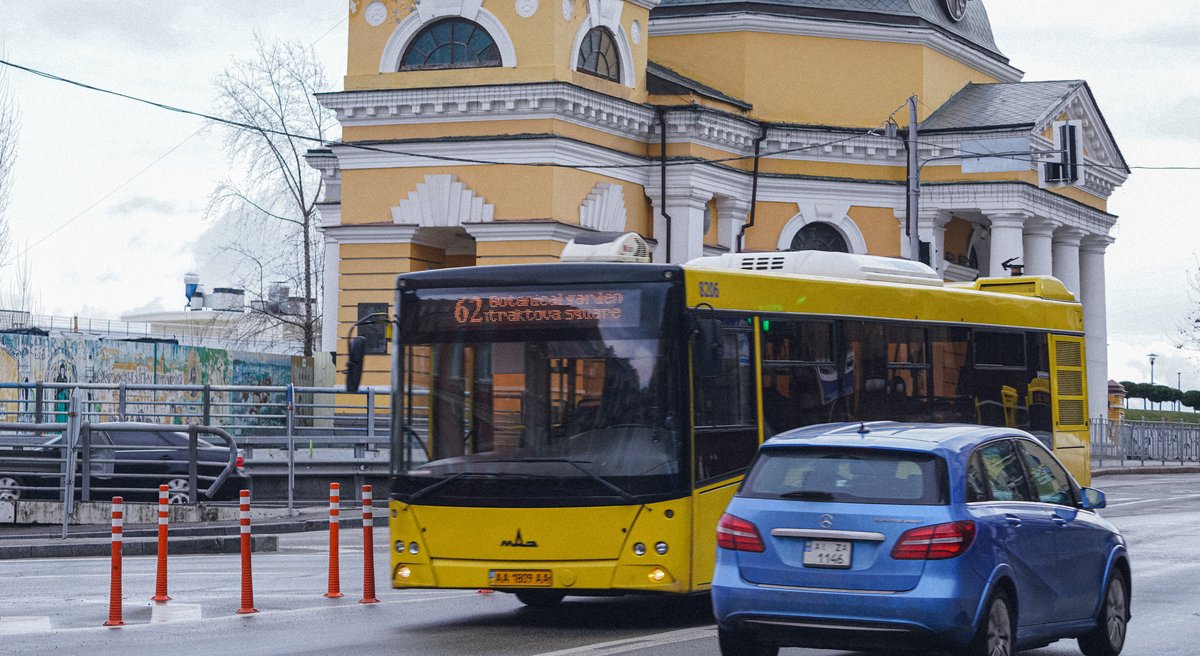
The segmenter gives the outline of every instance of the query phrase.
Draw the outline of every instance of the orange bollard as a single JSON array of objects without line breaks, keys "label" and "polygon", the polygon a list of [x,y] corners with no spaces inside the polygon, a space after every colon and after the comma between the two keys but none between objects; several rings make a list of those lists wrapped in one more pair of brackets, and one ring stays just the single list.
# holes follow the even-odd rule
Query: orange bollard
[{"label": "orange bollard", "polygon": [[344,595],[340,592],[339,559],[339,526],[340,484],[335,482],[330,484],[329,516],[330,546],[328,581],[328,591],[323,596],[331,598],[338,598]]},{"label": "orange bollard", "polygon": [[122,618],[122,556],[123,534],[123,497],[113,497],[111,514],[112,528],[112,546],[109,619],[103,626],[117,627],[125,625]]},{"label": "orange bollard", "polygon": [[259,612],[253,606],[253,590],[251,564],[251,556],[252,546],[250,512],[250,491],[243,489],[240,493],[240,535],[242,580],[241,585],[241,606],[236,614],[249,614]]},{"label": "orange bollard", "polygon": [[364,574],[363,597],[359,603],[363,604],[378,603],[375,593],[374,566],[373,561],[373,522],[372,485],[362,485],[362,516],[364,559]]},{"label": "orange bollard", "polygon": [[157,602],[165,602],[171,599],[167,593],[167,566],[169,510],[168,493],[168,485],[159,485],[158,537],[157,558],[156,591],[151,600]]}]

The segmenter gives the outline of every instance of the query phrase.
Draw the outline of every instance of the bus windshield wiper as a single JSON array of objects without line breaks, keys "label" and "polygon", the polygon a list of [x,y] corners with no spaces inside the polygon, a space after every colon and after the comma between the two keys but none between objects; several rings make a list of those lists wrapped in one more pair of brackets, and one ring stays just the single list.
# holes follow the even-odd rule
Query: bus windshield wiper
[{"label": "bus windshield wiper", "polygon": [[578,461],[567,458],[555,457],[532,457],[519,459],[503,460],[507,462],[538,462],[561,463],[569,464],[585,474],[589,477],[615,492],[627,501],[634,503],[638,500],[630,493],[586,468],[581,463],[586,461]]}]

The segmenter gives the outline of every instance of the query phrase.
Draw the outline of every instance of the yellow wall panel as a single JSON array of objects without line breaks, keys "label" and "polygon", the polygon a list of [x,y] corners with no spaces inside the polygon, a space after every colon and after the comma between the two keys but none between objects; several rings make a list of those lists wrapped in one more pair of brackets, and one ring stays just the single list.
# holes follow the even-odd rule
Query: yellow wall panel
[{"label": "yellow wall panel", "polygon": [[869,254],[894,257],[899,257],[901,253],[900,246],[900,240],[903,233],[903,225],[897,220],[894,210],[890,208],[864,207],[859,206],[850,208],[848,214],[863,235]]}]

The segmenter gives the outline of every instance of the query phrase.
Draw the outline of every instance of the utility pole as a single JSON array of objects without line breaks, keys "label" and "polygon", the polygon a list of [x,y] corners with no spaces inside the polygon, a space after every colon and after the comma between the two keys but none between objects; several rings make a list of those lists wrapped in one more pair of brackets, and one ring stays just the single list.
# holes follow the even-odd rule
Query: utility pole
[{"label": "utility pole", "polygon": [[917,99],[915,95],[908,98],[909,112],[909,123],[907,133],[907,151],[908,159],[906,225],[906,233],[908,237],[910,250],[910,260],[920,262],[920,244],[918,224],[918,219],[920,199],[920,167],[918,157],[918,136]]}]

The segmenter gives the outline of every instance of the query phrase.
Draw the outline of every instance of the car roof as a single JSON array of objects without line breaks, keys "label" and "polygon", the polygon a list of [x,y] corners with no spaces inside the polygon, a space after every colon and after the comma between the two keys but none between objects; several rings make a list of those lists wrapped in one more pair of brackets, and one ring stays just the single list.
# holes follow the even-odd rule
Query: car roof
[{"label": "car roof", "polygon": [[1022,437],[1034,439],[1031,435],[1018,429],[964,424],[907,423],[902,422],[879,421],[875,422],[853,422],[822,424],[793,429],[769,438],[763,444],[763,449],[802,446],[826,446],[866,448],[889,448],[945,454],[964,452],[985,441],[1005,437]]}]

